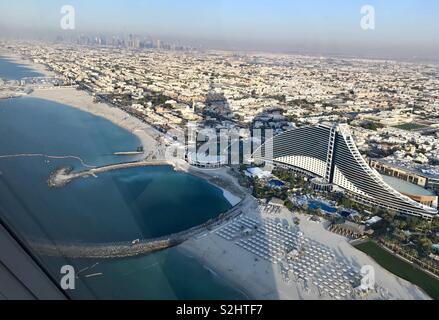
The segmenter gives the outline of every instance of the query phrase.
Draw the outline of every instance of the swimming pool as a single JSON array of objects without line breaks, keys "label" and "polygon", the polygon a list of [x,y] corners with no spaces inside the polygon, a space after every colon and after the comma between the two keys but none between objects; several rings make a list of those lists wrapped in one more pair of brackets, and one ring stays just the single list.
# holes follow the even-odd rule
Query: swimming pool
[{"label": "swimming pool", "polygon": [[284,186],[285,185],[282,181],[275,179],[271,179],[273,180],[268,181],[268,185],[271,187],[276,187],[280,188]]},{"label": "swimming pool", "polygon": [[320,209],[328,213],[329,213],[333,214],[337,212],[337,209],[333,207],[332,207],[325,203],[321,201],[315,200],[311,200],[310,202],[309,200],[308,207],[310,209]]}]

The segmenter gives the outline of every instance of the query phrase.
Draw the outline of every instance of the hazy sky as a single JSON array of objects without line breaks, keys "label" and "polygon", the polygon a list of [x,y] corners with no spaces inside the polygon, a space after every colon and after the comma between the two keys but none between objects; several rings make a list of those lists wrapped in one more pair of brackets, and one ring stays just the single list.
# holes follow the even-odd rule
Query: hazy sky
[{"label": "hazy sky", "polygon": [[[73,5],[76,10],[76,32],[100,32],[131,33],[197,43],[216,48],[279,51],[330,51],[342,53],[387,54],[430,57],[439,56],[439,1],[435,0],[69,0],[0,0],[0,33],[4,34],[25,29],[40,32],[51,31],[65,33],[60,27],[61,7],[66,4]],[[376,12],[376,29],[367,31],[361,30],[360,23],[362,16],[360,12],[362,5],[374,5]]]}]

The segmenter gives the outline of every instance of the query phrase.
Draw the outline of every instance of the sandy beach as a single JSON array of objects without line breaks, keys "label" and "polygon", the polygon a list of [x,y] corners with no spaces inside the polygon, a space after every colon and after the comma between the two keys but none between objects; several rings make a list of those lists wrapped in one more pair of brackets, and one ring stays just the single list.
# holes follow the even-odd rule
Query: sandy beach
[{"label": "sandy beach", "polygon": [[23,65],[31,69],[42,74],[42,75],[47,77],[51,77],[55,76],[55,73],[47,68],[46,66],[23,58],[21,56],[14,52],[3,49],[0,49],[0,57],[3,57],[9,60],[14,63],[18,64]]},{"label": "sandy beach", "polygon": [[[142,144],[145,150],[144,155],[150,158],[157,154],[159,145],[156,140],[160,135],[155,129],[136,118],[119,109],[103,103],[99,103],[95,102],[92,96],[83,90],[77,90],[73,87],[49,87],[47,88],[34,90],[29,96],[31,97],[49,100],[60,103],[69,105],[76,108],[94,115],[102,117],[127,130],[136,135]],[[4,49],[0,49],[0,55],[10,60],[15,63],[23,65],[48,77],[55,76],[55,73],[51,71],[45,66],[23,58],[15,53]]]},{"label": "sandy beach", "polygon": [[52,88],[34,90],[29,96],[31,97],[53,101],[71,106],[83,111],[90,113],[97,116],[102,117],[127,130],[137,136],[143,146],[145,151],[144,155],[151,157],[158,149],[158,144],[157,140],[158,135],[152,127],[144,123],[138,119],[115,107],[112,107],[103,103],[98,103],[94,101],[93,97],[84,91],[76,89],[72,87],[66,88],[50,87]]},{"label": "sandy beach", "polygon": [[[98,103],[94,101],[93,97],[84,91],[73,88],[68,88],[50,87],[52,88],[34,90],[29,96],[32,97],[53,101],[71,106],[94,115],[102,117],[127,130],[137,136],[144,148],[144,153],[141,158],[156,159],[162,159],[163,152],[161,151],[163,148],[161,141],[162,134],[157,131],[149,125],[144,123],[135,117],[128,114],[122,110],[104,103]],[[229,176],[226,169],[212,170],[200,170],[189,165],[184,161],[173,160],[175,170],[182,171],[206,179],[211,183],[223,191],[223,195],[232,206],[237,205],[243,197],[243,190],[235,183],[233,178]]]},{"label": "sandy beach", "polygon": [[[178,248],[198,260],[207,268],[211,270],[248,294],[251,298],[262,299],[310,300],[326,298],[306,289],[299,283],[286,283],[283,279],[278,265],[274,265],[268,261],[257,259],[255,255],[239,247],[232,241],[226,241],[212,231],[182,244]],[[353,266],[359,269],[366,264],[374,267],[377,284],[387,292],[389,299],[430,299],[423,291],[406,281],[395,276],[380,266],[368,256],[350,245],[347,239],[326,230],[323,224],[309,221],[306,215],[296,215],[300,220],[300,230],[307,237],[332,248],[340,259],[347,261]],[[154,152],[159,146],[159,134],[151,127],[117,108],[93,101],[93,97],[83,91],[79,91],[74,88],[54,88],[34,91],[32,97],[50,100],[70,105],[79,109],[105,118],[135,134],[143,144],[146,153]],[[240,201],[245,192],[230,174],[229,169],[225,168],[214,170],[200,170],[190,166],[184,162],[180,162],[175,165],[176,170],[184,171],[206,179],[213,184],[221,188],[226,199],[234,206]],[[244,204],[242,210],[245,215],[261,220],[273,217],[262,209],[255,199],[254,200]],[[294,216],[285,209],[275,217],[288,221],[292,226]],[[378,299],[381,297],[370,295],[368,299]]]},{"label": "sandy beach", "polygon": [[[328,298],[321,296],[314,291],[305,289],[301,283],[293,281],[288,283],[282,277],[279,265],[258,258],[252,253],[237,246],[234,241],[225,240],[216,234],[217,229],[183,243],[178,248],[193,258],[198,260],[206,267],[253,298],[260,299],[311,300]],[[255,199],[249,197],[251,201],[243,201],[242,210],[244,215],[262,222],[266,220],[275,218],[287,222],[291,226],[295,217],[300,219],[299,230],[306,237],[331,248],[336,254],[338,259],[346,261],[354,268],[359,269],[363,266],[368,265],[372,266],[375,271],[376,284],[386,292],[388,299],[394,299],[421,300],[429,298],[424,292],[414,285],[392,274],[380,266],[367,255],[351,246],[346,238],[327,231],[324,226],[324,222],[316,223],[308,220],[308,216],[290,213],[285,208],[275,215],[264,210]],[[31,97],[49,100],[68,105],[106,119],[136,135],[144,147],[145,151],[143,158],[160,158],[159,153],[163,150],[162,135],[150,126],[121,110],[103,103],[98,103],[86,92],[72,87],[68,88],[51,87],[46,89],[37,89],[30,94]],[[199,170],[190,166],[182,160],[175,163],[175,168],[206,179],[211,183],[221,188],[226,199],[234,206],[245,197],[246,191],[240,186],[227,168],[216,170]],[[5,55],[15,62],[26,65],[50,77],[51,73],[44,67],[24,60],[17,56]],[[367,299],[381,299],[378,295],[371,294]]]},{"label": "sandy beach", "polygon": [[[73,87],[50,87],[42,89],[36,89],[28,96],[36,98],[48,100],[64,104],[106,119],[136,135],[144,148],[144,154],[139,158],[150,160],[155,159],[164,160],[164,153],[163,134],[158,131],[154,128],[122,110],[104,103],[99,102],[95,102],[93,96],[82,90],[78,90]],[[223,191],[223,195],[232,206],[237,205],[245,196],[243,190],[227,172],[223,169],[215,170],[200,170],[187,164],[184,160],[178,159],[171,159],[175,170],[182,171],[205,179]],[[55,76],[54,72],[48,70],[46,66],[22,58],[16,53],[0,49],[0,55],[5,57],[16,63],[24,65],[47,76]]]},{"label": "sandy beach", "polygon": [[[102,117],[127,130],[137,136],[144,148],[144,153],[141,159],[163,159],[163,155],[162,134],[147,124],[128,114],[122,110],[104,103],[99,103],[94,101],[93,97],[84,91],[71,88],[50,87],[46,89],[36,89],[28,96],[53,101],[71,106],[83,111]],[[223,191],[223,195],[232,206],[237,205],[244,196],[243,190],[237,185],[232,177],[227,173],[227,169],[211,170],[200,170],[189,165],[185,161],[175,159],[172,161],[175,170],[182,171],[205,179]]]},{"label": "sandy beach", "polygon": [[[306,289],[300,281],[285,282],[280,271],[280,265],[264,260],[236,245],[234,241],[227,241],[216,234],[217,229],[196,238],[181,244],[180,249],[199,260],[203,265],[217,273],[254,298],[261,299],[306,300],[329,299],[329,297],[320,295],[317,291]],[[381,293],[385,292],[384,299],[395,300],[419,300],[430,299],[423,291],[414,285],[392,274],[383,268],[367,255],[350,245],[346,238],[332,233],[326,230],[323,223],[310,222],[307,215],[293,214],[285,209],[274,216],[265,212],[259,207],[257,202],[253,201],[244,207],[245,216],[262,221],[275,218],[288,222],[293,226],[293,218],[297,217],[301,221],[299,227],[304,236],[330,248],[335,252],[336,259],[345,261],[355,269],[360,270],[362,266],[368,265],[374,267],[376,285],[381,289],[380,294],[372,293],[361,299],[383,299]]]}]

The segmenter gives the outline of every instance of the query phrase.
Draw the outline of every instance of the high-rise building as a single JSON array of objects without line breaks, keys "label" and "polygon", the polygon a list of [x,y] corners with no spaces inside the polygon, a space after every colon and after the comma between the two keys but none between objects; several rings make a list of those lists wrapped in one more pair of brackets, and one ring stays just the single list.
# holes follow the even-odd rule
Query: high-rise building
[{"label": "high-rise building", "polygon": [[359,202],[405,214],[429,218],[436,216],[438,212],[436,208],[424,205],[399,192],[386,183],[380,174],[370,167],[357,148],[348,126],[344,124],[334,124],[303,127],[284,132],[266,141],[253,155],[254,159],[299,171],[320,180],[323,184],[334,185],[341,188],[355,200]]}]

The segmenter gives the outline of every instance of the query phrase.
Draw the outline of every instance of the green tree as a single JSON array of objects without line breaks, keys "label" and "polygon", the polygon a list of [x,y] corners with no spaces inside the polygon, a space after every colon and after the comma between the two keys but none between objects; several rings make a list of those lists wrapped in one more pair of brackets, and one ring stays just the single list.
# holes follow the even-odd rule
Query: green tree
[{"label": "green tree", "polygon": [[293,210],[294,206],[294,204],[289,200],[285,200],[284,204],[286,208],[290,210],[291,211]]},{"label": "green tree", "polygon": [[419,243],[421,251],[426,255],[429,255],[432,251],[432,246],[433,244],[431,240],[426,237],[423,237],[419,239]]}]

